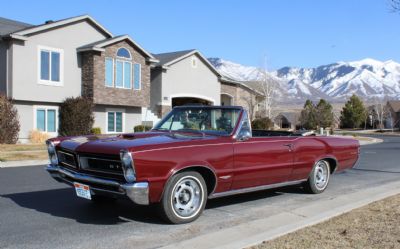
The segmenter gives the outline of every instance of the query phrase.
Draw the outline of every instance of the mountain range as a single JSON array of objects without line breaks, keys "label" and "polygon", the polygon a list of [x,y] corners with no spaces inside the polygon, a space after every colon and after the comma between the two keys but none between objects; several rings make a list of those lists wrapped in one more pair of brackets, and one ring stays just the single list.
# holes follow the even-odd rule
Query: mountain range
[{"label": "mountain range", "polygon": [[[316,100],[323,98],[335,102],[345,102],[353,93],[367,101],[374,98],[385,99],[400,99],[400,64],[392,60],[386,61],[380,61],[368,58],[363,60],[348,62],[339,62],[311,68],[284,67],[272,72],[266,72],[269,78],[275,82],[276,86],[276,95],[278,102],[303,102],[307,99]],[[251,85],[255,81],[259,80],[262,74],[258,68],[239,64],[219,58],[209,58],[209,60],[217,69],[222,75]]]}]

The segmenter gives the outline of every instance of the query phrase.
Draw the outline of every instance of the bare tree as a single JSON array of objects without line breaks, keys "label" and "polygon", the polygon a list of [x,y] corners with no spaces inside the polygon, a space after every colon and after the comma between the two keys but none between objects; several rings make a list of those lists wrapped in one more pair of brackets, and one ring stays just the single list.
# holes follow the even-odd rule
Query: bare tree
[{"label": "bare tree", "polygon": [[274,100],[276,92],[277,84],[271,77],[268,73],[267,71],[266,56],[264,56],[264,60],[263,65],[262,67],[258,68],[258,82],[260,86],[260,90],[261,90],[264,96],[264,98],[265,116],[271,119],[272,119],[272,111],[274,103]]},{"label": "bare tree", "polygon": [[373,101],[374,103],[373,108],[373,112],[376,120],[378,121],[379,125],[379,129],[383,129],[384,127],[384,122],[387,117],[388,117],[389,113],[389,111],[386,104],[386,98],[381,99],[377,98],[376,97]]},{"label": "bare tree", "polygon": [[258,103],[256,99],[256,97],[251,94],[247,94],[243,96],[241,96],[241,98],[245,103],[247,107],[248,115],[249,113],[249,118],[251,121],[254,120],[255,116],[255,110]]}]

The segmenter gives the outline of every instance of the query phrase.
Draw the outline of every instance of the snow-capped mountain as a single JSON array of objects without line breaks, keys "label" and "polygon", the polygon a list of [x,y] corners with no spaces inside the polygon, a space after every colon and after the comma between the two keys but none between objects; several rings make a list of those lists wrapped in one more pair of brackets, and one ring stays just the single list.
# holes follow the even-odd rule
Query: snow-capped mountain
[{"label": "snow-capped mountain", "polygon": [[[364,60],[349,62],[339,62],[314,68],[305,68],[285,67],[273,72],[269,72],[270,77],[278,82],[289,99],[294,99],[303,100],[307,98],[315,99],[322,98],[339,101],[342,101],[354,94],[367,99],[374,97],[382,98],[386,97],[393,98],[400,98],[400,64],[391,60],[383,62],[372,59],[364,59]],[[248,67],[238,64],[220,59],[213,58],[209,61],[220,71],[220,73],[236,80],[247,81],[257,80],[260,74],[255,67]]]}]

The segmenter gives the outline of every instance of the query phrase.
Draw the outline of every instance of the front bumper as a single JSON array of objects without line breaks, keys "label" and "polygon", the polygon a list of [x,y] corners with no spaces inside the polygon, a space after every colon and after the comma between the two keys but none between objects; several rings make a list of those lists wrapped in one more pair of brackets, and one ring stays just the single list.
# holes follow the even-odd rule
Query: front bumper
[{"label": "front bumper", "polygon": [[116,182],[118,181],[104,179],[85,174],[79,173],[61,167],[59,166],[49,165],[45,168],[53,178],[59,182],[63,182],[72,186],[74,182],[84,183],[89,185],[91,190],[91,194],[99,194],[110,195],[120,197],[126,196],[135,203],[141,205],[149,205],[149,186],[148,182],[122,183]]}]

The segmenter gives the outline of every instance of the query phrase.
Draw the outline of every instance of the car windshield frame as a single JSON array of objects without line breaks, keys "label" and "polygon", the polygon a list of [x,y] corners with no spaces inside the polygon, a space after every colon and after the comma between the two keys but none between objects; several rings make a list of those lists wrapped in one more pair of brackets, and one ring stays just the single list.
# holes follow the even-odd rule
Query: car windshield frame
[{"label": "car windshield frame", "polygon": [[[183,106],[178,106],[180,107],[175,107],[163,118],[154,126],[152,130],[155,131],[176,132],[180,132],[185,133],[185,132],[192,133],[190,132],[197,133],[202,133],[208,135],[222,136],[225,137],[233,136],[235,133],[239,124],[241,123],[243,114],[243,108],[238,106]],[[174,130],[161,128],[162,125],[171,118],[171,116],[176,114],[177,111],[181,111],[186,109],[191,110],[195,109],[214,110],[226,110],[237,111],[238,116],[236,121],[230,133],[225,134],[223,133],[218,133],[218,131],[207,130],[193,129],[193,131],[190,129]]]}]

